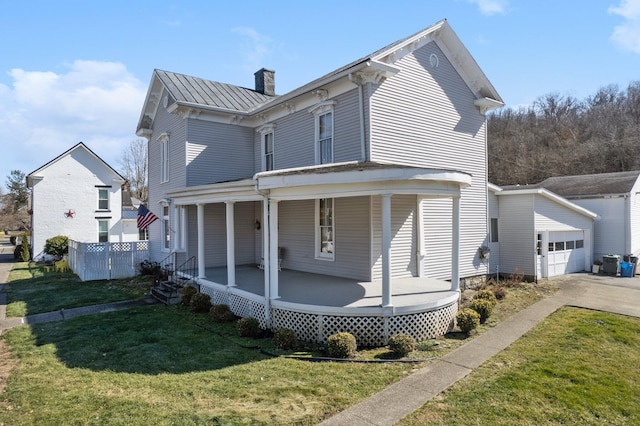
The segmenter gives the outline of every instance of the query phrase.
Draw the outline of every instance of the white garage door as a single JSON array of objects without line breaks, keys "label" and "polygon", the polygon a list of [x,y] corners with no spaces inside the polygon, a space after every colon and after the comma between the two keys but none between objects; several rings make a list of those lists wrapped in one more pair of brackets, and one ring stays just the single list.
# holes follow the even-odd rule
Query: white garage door
[{"label": "white garage door", "polygon": [[571,273],[584,271],[585,265],[584,231],[564,231],[560,232],[549,232],[548,254],[547,258],[548,262],[548,267],[547,269],[549,277]]}]

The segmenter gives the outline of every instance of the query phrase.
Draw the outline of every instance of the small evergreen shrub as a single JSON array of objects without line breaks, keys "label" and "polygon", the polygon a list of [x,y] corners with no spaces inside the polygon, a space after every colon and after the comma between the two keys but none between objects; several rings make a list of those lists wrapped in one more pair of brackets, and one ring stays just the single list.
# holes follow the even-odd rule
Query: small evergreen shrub
[{"label": "small evergreen shrub", "polygon": [[488,289],[482,289],[475,293],[473,297],[474,300],[486,300],[490,302],[495,305],[497,303],[497,299],[493,291]]},{"label": "small evergreen shrub", "polygon": [[495,304],[486,299],[473,299],[468,307],[478,313],[480,318],[480,323],[484,323],[488,318],[491,314],[495,305]]},{"label": "small evergreen shrub", "polygon": [[466,308],[459,311],[456,315],[456,320],[457,324],[461,331],[468,334],[479,326],[480,322],[480,316],[474,309]]},{"label": "small evergreen shrub", "polygon": [[277,349],[286,350],[292,350],[297,347],[298,343],[294,330],[286,328],[281,328],[275,331],[274,338],[274,345]]},{"label": "small evergreen shrub", "polygon": [[183,287],[180,293],[181,293],[181,303],[185,306],[189,306],[194,295],[198,293],[198,292],[196,288],[192,286],[187,286]]},{"label": "small evergreen shrub", "polygon": [[389,340],[388,345],[390,350],[399,357],[403,357],[414,351],[416,347],[416,342],[414,338],[406,334],[398,334],[393,336]]},{"label": "small evergreen shrub", "polygon": [[11,235],[13,236],[10,236],[10,244],[12,245],[16,245],[17,237],[15,235]]},{"label": "small evergreen shrub", "polygon": [[210,298],[208,294],[198,292],[192,296],[190,305],[193,313],[208,313],[212,306]]},{"label": "small evergreen shrub", "polygon": [[28,262],[31,258],[30,248],[29,241],[27,234],[23,234],[21,248],[20,257],[23,262]]},{"label": "small evergreen shrub", "polygon": [[47,239],[45,243],[44,252],[48,254],[56,257],[61,258],[68,253],[68,237],[60,235]]},{"label": "small evergreen shrub", "polygon": [[349,358],[354,356],[357,348],[356,338],[351,334],[347,332],[339,332],[341,333],[334,334],[328,337],[327,342],[327,352],[330,357],[339,358]]},{"label": "small evergreen shrub", "polygon": [[248,317],[246,318],[241,318],[238,320],[236,325],[239,336],[243,337],[256,338],[260,337],[262,334],[262,330],[260,327],[259,322],[256,318]]},{"label": "small evergreen shrub", "polygon": [[234,321],[236,317],[230,309],[229,305],[223,304],[215,304],[211,306],[209,313],[211,318],[213,322],[218,323],[222,323]]}]

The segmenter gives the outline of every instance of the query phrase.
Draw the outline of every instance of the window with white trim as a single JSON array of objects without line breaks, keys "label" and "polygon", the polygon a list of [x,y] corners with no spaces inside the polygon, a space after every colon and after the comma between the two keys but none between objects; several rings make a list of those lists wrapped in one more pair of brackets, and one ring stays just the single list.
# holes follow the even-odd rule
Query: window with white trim
[{"label": "window with white trim", "polygon": [[333,207],[334,203],[334,199],[330,198],[316,199],[316,258],[321,259],[330,260],[334,260],[334,247],[335,243],[334,222],[334,211]]},{"label": "window with white trim", "polygon": [[498,231],[498,218],[491,218],[490,221],[490,242],[495,243],[495,242],[499,242]]},{"label": "window with white trim", "polygon": [[333,116],[335,101],[325,101],[313,107],[310,111],[315,115],[315,146],[316,164],[328,164],[334,162],[334,130]]},{"label": "window with white trim", "polygon": [[108,242],[109,240],[109,220],[98,220],[98,242]]},{"label": "window with white trim", "polygon": [[160,182],[167,182],[169,179],[169,133],[162,133],[158,139],[160,143]]},{"label": "window with white trim", "polygon": [[264,152],[264,168],[263,166],[264,171],[269,171],[274,170],[274,136],[273,132],[269,132],[271,133],[267,133],[263,136]]},{"label": "window with white trim", "polygon": [[109,210],[109,189],[107,188],[98,188],[98,210]]}]

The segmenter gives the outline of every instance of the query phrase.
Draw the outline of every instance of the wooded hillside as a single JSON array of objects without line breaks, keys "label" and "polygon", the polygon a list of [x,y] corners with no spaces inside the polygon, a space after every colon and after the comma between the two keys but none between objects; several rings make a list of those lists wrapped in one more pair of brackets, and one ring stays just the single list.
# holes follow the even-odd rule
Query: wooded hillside
[{"label": "wooded hillside", "polygon": [[551,176],[556,176],[636,170],[640,169],[640,81],[635,81],[622,91],[617,85],[606,86],[584,100],[558,94],[548,94],[537,99],[531,107],[518,109],[504,108],[490,115],[488,119],[488,142],[489,182],[500,185],[537,183]]}]

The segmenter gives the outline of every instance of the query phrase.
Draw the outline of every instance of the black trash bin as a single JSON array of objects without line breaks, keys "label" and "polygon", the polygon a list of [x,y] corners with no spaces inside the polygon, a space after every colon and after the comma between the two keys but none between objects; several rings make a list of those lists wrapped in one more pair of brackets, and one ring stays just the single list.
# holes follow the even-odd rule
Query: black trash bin
[{"label": "black trash bin", "polygon": [[604,274],[616,276],[619,272],[620,260],[620,255],[604,255],[603,258],[603,262],[602,269]]}]

